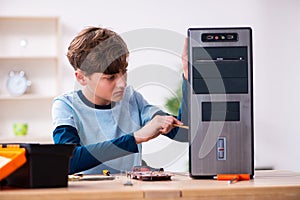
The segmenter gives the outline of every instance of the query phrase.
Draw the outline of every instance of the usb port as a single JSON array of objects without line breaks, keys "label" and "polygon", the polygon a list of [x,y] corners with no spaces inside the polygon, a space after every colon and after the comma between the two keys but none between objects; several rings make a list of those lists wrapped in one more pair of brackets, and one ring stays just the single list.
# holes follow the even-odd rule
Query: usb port
[{"label": "usb port", "polygon": [[206,39],[209,40],[210,40],[214,39],[213,35],[207,35]]},{"label": "usb port", "polygon": [[234,35],[227,35],[227,39],[229,40],[233,40],[234,39]]},{"label": "usb port", "polygon": [[218,137],[217,146],[217,160],[226,160],[226,138],[224,137],[220,137],[219,139]]}]

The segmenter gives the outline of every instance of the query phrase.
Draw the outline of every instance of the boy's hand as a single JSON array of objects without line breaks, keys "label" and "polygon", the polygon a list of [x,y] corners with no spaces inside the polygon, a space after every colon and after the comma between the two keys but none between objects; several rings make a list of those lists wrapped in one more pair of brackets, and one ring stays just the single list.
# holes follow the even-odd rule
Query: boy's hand
[{"label": "boy's hand", "polygon": [[157,115],[148,123],[142,128],[133,134],[135,138],[137,144],[140,143],[148,141],[156,137],[161,134],[166,134],[173,128],[174,128],[173,124],[183,125],[182,124],[182,122],[181,122],[172,116],[161,116]]},{"label": "boy's hand", "polygon": [[188,80],[188,38],[185,38],[183,51],[182,52],[181,61],[182,59],[182,65],[184,76],[185,79]]}]

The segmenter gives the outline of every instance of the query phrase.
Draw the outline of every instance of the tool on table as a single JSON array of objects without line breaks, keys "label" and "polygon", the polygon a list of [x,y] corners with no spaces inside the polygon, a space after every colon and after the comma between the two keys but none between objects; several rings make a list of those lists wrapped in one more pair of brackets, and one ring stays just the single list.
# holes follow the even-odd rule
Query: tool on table
[{"label": "tool on table", "polygon": [[218,175],[214,177],[214,179],[224,181],[228,181],[229,185],[230,184],[240,181],[246,180],[250,180],[250,174],[218,174]]},{"label": "tool on table", "polygon": [[102,170],[104,176],[110,176],[110,171],[108,170]]},{"label": "tool on table", "polygon": [[74,174],[72,175],[68,175],[68,180],[71,181],[99,181],[110,180],[114,180],[115,178],[114,176],[110,176],[98,174]]}]

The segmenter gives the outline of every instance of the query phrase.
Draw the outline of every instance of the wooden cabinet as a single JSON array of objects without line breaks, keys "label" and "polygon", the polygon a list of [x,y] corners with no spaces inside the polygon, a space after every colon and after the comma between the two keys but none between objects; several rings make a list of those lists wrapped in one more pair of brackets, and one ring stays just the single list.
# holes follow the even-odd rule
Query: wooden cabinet
[{"label": "wooden cabinet", "polygon": [[[0,142],[52,142],[52,127],[51,112],[52,100],[60,91],[60,65],[59,56],[60,32],[59,17],[0,17]],[[6,87],[9,71],[16,71],[14,72],[24,71],[31,84],[23,95],[19,96],[11,96]],[[15,122],[23,122],[28,124],[28,132],[26,136],[15,136],[12,127]]]}]

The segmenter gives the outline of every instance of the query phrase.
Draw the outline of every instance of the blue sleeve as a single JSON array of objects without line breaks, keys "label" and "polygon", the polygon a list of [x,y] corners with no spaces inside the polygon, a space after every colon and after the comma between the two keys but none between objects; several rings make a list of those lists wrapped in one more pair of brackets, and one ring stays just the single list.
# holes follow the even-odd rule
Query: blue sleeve
[{"label": "blue sleeve", "polygon": [[[147,124],[153,117],[159,113],[160,114],[162,112],[159,107],[149,104],[139,92],[135,91],[134,92],[132,96],[135,98],[131,98],[135,100],[136,104],[132,103],[132,104],[137,106],[138,108],[138,113],[140,117],[140,125],[143,126]],[[136,107],[133,107],[131,111],[136,110]]]},{"label": "blue sleeve", "polygon": [[[182,99],[178,113],[177,119],[181,121],[186,125],[188,125],[188,110],[187,106],[188,88],[188,84],[186,79],[184,78],[183,77],[182,88]],[[188,130],[180,128],[173,128],[166,136],[174,140],[182,142],[188,142]]]},{"label": "blue sleeve", "polygon": [[84,146],[80,146],[80,139],[77,132],[76,128],[66,125],[64,126],[60,126],[55,129],[53,133],[54,144],[77,144],[73,153],[73,155],[70,161],[70,165],[69,174],[80,172],[91,168],[96,166],[106,161],[110,160],[127,155],[133,153],[138,153],[138,148],[136,144],[135,140],[132,134],[128,134],[112,140]]}]

